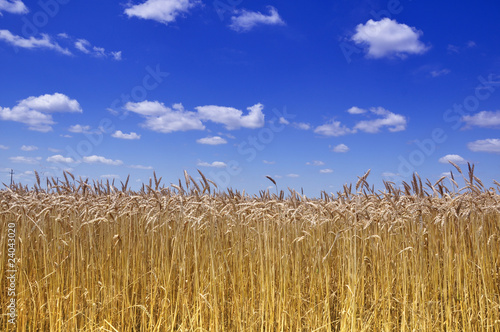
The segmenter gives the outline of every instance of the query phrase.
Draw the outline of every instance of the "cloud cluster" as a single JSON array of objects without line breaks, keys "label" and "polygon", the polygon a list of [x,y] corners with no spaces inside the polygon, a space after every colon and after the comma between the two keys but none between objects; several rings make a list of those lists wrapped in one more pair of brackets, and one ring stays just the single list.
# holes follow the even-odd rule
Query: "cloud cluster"
[{"label": "cloud cluster", "polygon": [[423,33],[415,28],[384,17],[381,21],[368,20],[365,24],[359,24],[356,28],[356,32],[351,38],[356,44],[365,45],[369,48],[366,56],[374,58],[390,57],[395,55],[403,58],[408,54],[421,54],[426,52],[429,48],[419,40]]},{"label": "cloud cluster", "polygon": [[188,12],[193,7],[197,5],[200,2],[196,0],[148,0],[140,4],[132,5],[125,9],[125,14],[129,17],[135,17],[157,21],[166,25],[175,21],[178,16]]},{"label": "cloud cluster", "polygon": [[100,47],[94,46],[87,40],[83,39],[77,39],[74,44],[74,47],[83,53],[89,55],[100,58],[111,57],[115,60],[119,61],[122,60],[122,53],[121,51],[113,52],[107,52],[104,48]]},{"label": "cloud cluster", "polygon": [[[258,104],[247,108],[248,114],[244,115],[242,111],[231,107],[216,106],[214,105],[196,107],[196,112],[186,111],[182,104],[174,104],[171,108],[157,101],[144,101],[136,103],[130,102],[125,105],[126,110],[140,115],[145,118],[145,122],[141,124],[143,127],[153,131],[164,133],[169,133],[178,131],[199,130],[204,130],[205,126],[203,122],[210,121],[215,123],[222,124],[229,130],[233,130],[241,128],[259,128],[264,126],[264,115],[262,111],[264,105]],[[219,144],[223,144],[224,139],[220,138],[201,139],[198,143],[205,144],[211,144],[215,142]]]},{"label": "cloud cluster", "polygon": [[246,32],[251,30],[257,26],[262,25],[276,25],[281,26],[286,24],[279,14],[276,8],[268,5],[269,14],[267,15],[257,12],[242,10],[236,11],[236,15],[231,17],[231,24],[228,26],[233,30],[239,32]]},{"label": "cloud cluster", "polygon": [[28,129],[41,132],[48,132],[52,130],[52,125],[55,124],[52,117],[52,113],[60,112],[75,113],[82,113],[82,110],[78,102],[61,93],[56,93],[51,95],[47,94],[37,97],[30,97],[19,102],[17,105],[12,108],[4,108],[0,107],[0,120],[7,121],[13,121],[23,123],[28,125]]},{"label": "cloud cluster", "polygon": [[359,130],[367,133],[379,133],[385,126],[389,132],[396,132],[406,130],[407,119],[402,115],[391,112],[381,107],[374,107],[367,110],[356,107],[351,107],[347,112],[355,115],[364,114],[377,116],[379,118],[368,120],[364,120],[357,122],[353,128],[350,128],[344,125],[339,121],[335,121],[333,120],[323,125],[321,125],[315,128],[314,132],[321,135],[338,137],[344,135],[357,133]]}]

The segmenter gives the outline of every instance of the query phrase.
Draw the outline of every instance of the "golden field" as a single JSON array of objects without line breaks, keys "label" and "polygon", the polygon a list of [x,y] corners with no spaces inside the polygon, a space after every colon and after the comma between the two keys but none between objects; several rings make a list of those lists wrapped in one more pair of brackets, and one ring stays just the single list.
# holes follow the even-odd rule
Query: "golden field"
[{"label": "golden field", "polygon": [[[436,183],[423,183],[418,176],[400,187],[386,181],[384,191],[374,191],[367,183],[368,172],[353,186],[346,186],[339,192],[310,199],[292,190],[251,196],[232,190],[220,191],[200,173],[202,180],[196,181],[186,173],[182,183],[166,187],[156,178],[137,192],[127,189],[127,182],[116,188],[113,184],[77,179],[67,172],[64,184],[50,180],[31,189],[17,185],[0,191],[0,248],[2,260],[0,267],[0,330],[41,331],[500,331],[500,187],[486,189],[469,166],[469,174],[463,174],[465,188],[459,188],[452,178],[448,189],[443,178]],[[16,289],[16,326],[9,325],[7,317],[7,225],[15,223],[17,272]]]}]

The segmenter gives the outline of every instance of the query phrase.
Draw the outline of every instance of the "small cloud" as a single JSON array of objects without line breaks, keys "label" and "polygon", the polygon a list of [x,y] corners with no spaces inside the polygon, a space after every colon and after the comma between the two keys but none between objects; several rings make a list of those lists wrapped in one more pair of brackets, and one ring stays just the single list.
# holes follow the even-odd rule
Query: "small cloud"
[{"label": "small cloud", "polygon": [[364,24],[359,24],[356,28],[356,33],[352,36],[352,40],[357,44],[368,46],[367,57],[376,58],[390,57],[395,55],[401,58],[405,58],[409,54],[424,54],[429,48],[419,40],[423,33],[415,28],[405,24],[401,24],[394,20],[388,18],[384,18],[379,21],[369,20]]},{"label": "small cloud", "polygon": [[323,174],[333,173],[333,170],[331,169],[322,169],[319,171],[322,175]]},{"label": "small cloud", "polygon": [[494,111],[482,111],[478,113],[473,115],[467,115],[462,118],[462,121],[465,122],[468,127],[476,126],[479,127],[500,127],[500,111],[492,112]]},{"label": "small cloud", "polygon": [[319,166],[325,165],[326,164],[322,161],[315,160],[311,162],[307,162],[306,165]]},{"label": "small cloud", "polygon": [[66,33],[60,33],[56,35],[60,38],[67,39],[68,39],[70,38],[68,34]]},{"label": "small cloud", "polygon": [[91,164],[100,163],[108,165],[120,166],[124,163],[120,160],[114,160],[108,159],[102,156],[93,155],[91,156],[87,156],[83,158],[83,162]]},{"label": "small cloud", "polygon": [[16,163],[33,164],[39,164],[39,163],[42,158],[40,157],[35,157],[37,158],[31,157],[17,156],[15,157],[11,157],[8,159],[12,162]]},{"label": "small cloud", "polygon": [[332,136],[336,137],[345,135],[353,133],[353,131],[344,125],[342,125],[340,121],[332,121],[328,123],[317,127],[314,131],[314,133],[315,133],[326,136]]},{"label": "small cloud", "polygon": [[450,154],[440,158],[439,161],[441,163],[448,164],[449,162],[450,161],[457,164],[466,164],[467,162],[464,158],[458,155],[454,154]]},{"label": "small cloud", "polygon": [[140,4],[134,5],[129,4],[125,10],[125,14],[130,18],[133,17],[137,17],[141,19],[153,20],[166,25],[175,21],[177,17],[188,12],[193,7],[200,3],[198,0],[148,0]]},{"label": "small cloud", "polygon": [[25,14],[29,12],[28,8],[25,5],[22,0],[0,0],[0,16],[2,16],[2,11],[4,11],[13,14]]},{"label": "small cloud", "polygon": [[212,162],[212,163],[205,162],[200,161],[197,165],[203,167],[210,167],[219,168],[223,168],[227,167],[227,164],[223,162],[217,161]]},{"label": "small cloud", "polygon": [[74,133],[89,133],[91,128],[91,127],[87,125],[83,126],[79,124],[75,125],[73,125],[69,127],[68,131]]},{"label": "small cloud", "polygon": [[293,122],[292,125],[294,127],[301,130],[307,130],[311,129],[311,125],[307,123],[297,122]]},{"label": "small cloud", "polygon": [[213,145],[217,145],[226,144],[227,142],[228,141],[219,136],[214,136],[212,137],[207,137],[196,140],[196,142],[200,144]]},{"label": "small cloud", "polygon": [[283,26],[287,24],[284,21],[280,16],[276,8],[269,6],[267,8],[269,11],[269,15],[262,14],[261,12],[255,12],[243,10],[236,11],[237,16],[231,16],[231,24],[228,26],[233,30],[239,32],[247,32],[260,25],[272,25]]},{"label": "small cloud", "polygon": [[457,46],[451,44],[450,43],[447,47],[448,52],[451,53],[458,53],[460,52],[460,48]]},{"label": "small cloud", "polygon": [[52,163],[76,163],[76,162],[73,158],[69,157],[65,157],[61,155],[54,155],[47,158],[46,161]]},{"label": "small cloud", "polygon": [[130,165],[129,168],[144,170],[153,170],[153,167],[151,166],[135,165]]},{"label": "small cloud", "polygon": [[38,147],[36,146],[29,146],[23,145],[21,148],[22,151],[33,151],[38,150]]},{"label": "small cloud", "polygon": [[280,117],[279,119],[279,123],[282,124],[288,125],[291,123],[283,117]]},{"label": "small cloud", "polygon": [[349,151],[350,150],[348,146],[344,144],[340,144],[333,147],[332,151],[338,153],[345,153]]},{"label": "small cloud", "polygon": [[348,113],[351,114],[362,114],[367,112],[367,110],[354,106],[347,110]]},{"label": "small cloud", "polygon": [[142,137],[141,136],[134,132],[132,132],[129,134],[123,133],[123,132],[119,130],[114,132],[111,136],[115,138],[130,140],[138,140]]},{"label": "small cloud", "polygon": [[500,139],[487,139],[483,140],[478,140],[467,144],[468,148],[472,151],[477,152],[500,153]]},{"label": "small cloud", "polygon": [[407,123],[407,119],[402,115],[391,112],[381,107],[370,107],[370,112],[382,117],[374,120],[367,120],[358,122],[355,126],[353,130],[359,130],[363,131],[367,133],[378,133],[382,127],[388,127],[389,132],[396,132],[405,130]]},{"label": "small cloud", "polygon": [[117,51],[119,52],[111,52],[111,54],[114,59],[114,60],[119,61],[123,60],[122,59],[122,51]]},{"label": "small cloud", "polygon": [[472,48],[478,45],[473,41],[468,41],[466,45],[468,48]]},{"label": "small cloud", "polygon": [[264,160],[263,161],[264,164],[273,165],[277,162],[273,161],[270,161]]},{"label": "small cloud", "polygon": [[430,72],[431,76],[435,78],[436,77],[437,77],[449,74],[451,71],[448,69],[444,69],[440,70],[434,70]]},{"label": "small cloud", "polygon": [[67,134],[61,134],[60,137],[67,138],[72,138],[72,136]]},{"label": "small cloud", "polygon": [[289,173],[291,174],[287,174],[286,176],[292,178],[297,178],[300,176],[297,174]]},{"label": "small cloud", "polygon": [[8,146],[2,145],[0,143],[0,150],[7,150],[10,148]]},{"label": "small cloud", "polygon": [[48,151],[55,153],[59,153],[63,151],[63,150],[52,148],[51,149],[49,146]]},{"label": "small cloud", "polygon": [[387,172],[383,172],[382,175],[382,177],[388,178],[392,178],[399,177],[400,175],[399,173]]},{"label": "small cloud", "polygon": [[119,175],[113,174],[108,174],[104,175],[101,175],[101,178],[110,179],[119,179],[120,177]]},{"label": "small cloud", "polygon": [[66,48],[62,48],[58,43],[53,41],[51,37],[46,34],[40,34],[41,37],[39,38],[32,36],[28,38],[24,38],[21,36],[12,34],[9,30],[0,30],[0,41],[3,41],[15,47],[23,48],[28,49],[49,49],[68,56],[73,54]]}]

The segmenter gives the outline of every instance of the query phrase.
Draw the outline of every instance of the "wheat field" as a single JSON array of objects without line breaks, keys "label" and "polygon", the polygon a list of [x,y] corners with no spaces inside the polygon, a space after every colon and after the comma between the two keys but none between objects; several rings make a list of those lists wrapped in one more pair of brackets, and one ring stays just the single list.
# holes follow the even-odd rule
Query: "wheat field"
[{"label": "wheat field", "polygon": [[0,257],[7,257],[7,225],[14,223],[16,228],[17,279],[16,284],[17,317],[15,327],[7,319],[7,266],[5,258],[0,266],[1,330],[34,331],[500,331],[500,184],[495,188],[485,188],[470,165],[468,174],[455,165],[465,184],[461,189],[453,177],[447,188],[444,177],[435,183],[423,182],[416,174],[410,183],[395,184],[385,181],[385,191],[376,191],[366,182],[369,172],[337,193],[322,193],[320,198],[310,199],[293,190],[272,192],[264,191],[252,196],[230,189],[221,191],[201,173],[199,181],[188,175],[176,185],[164,186],[156,176],[139,191],[130,191],[127,183],[91,182],[66,173],[64,184],[51,179],[42,185],[37,173],[38,184],[31,188],[18,184],[0,191]]}]

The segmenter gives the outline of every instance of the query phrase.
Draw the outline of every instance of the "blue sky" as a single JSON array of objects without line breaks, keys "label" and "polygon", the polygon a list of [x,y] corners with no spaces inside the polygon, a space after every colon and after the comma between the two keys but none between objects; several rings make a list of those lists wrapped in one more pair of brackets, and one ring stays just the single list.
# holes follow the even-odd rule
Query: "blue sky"
[{"label": "blue sky", "polygon": [[60,177],[64,168],[79,176],[100,180],[115,179],[124,181],[129,173],[134,188],[149,180],[154,170],[167,183],[176,183],[185,170],[197,178],[197,168],[222,187],[231,187],[254,194],[273,185],[265,176],[274,177],[280,189],[295,188],[310,196],[319,196],[320,191],[335,192],[371,168],[369,182],[382,189],[382,180],[408,181],[413,171],[434,182],[451,169],[448,159],[460,164],[475,163],[477,175],[489,186],[493,179],[500,179],[500,84],[499,3],[490,1],[470,2],[442,1],[376,0],[304,2],[229,0],[160,0],[106,1],[44,0],[38,1],[0,0],[0,181],[10,183],[9,169],[14,169],[14,180],[32,185],[35,169],[44,176]]}]

